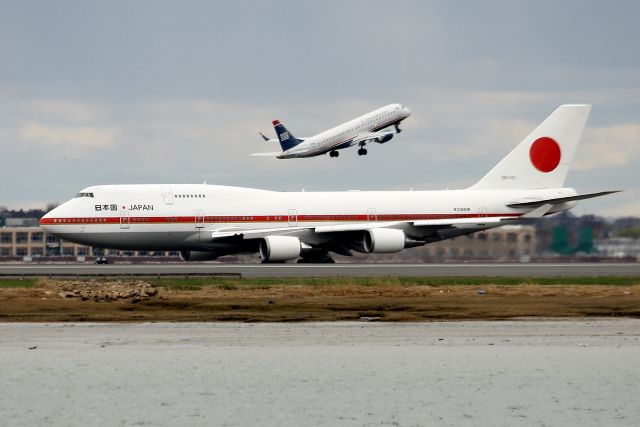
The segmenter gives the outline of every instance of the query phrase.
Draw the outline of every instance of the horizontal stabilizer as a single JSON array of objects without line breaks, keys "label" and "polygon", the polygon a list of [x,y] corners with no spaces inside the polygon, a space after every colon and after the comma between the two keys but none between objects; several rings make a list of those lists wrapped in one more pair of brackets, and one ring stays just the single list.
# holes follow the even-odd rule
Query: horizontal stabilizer
[{"label": "horizontal stabilizer", "polygon": [[279,140],[277,139],[271,139],[269,138],[265,135],[262,132],[258,131],[259,134],[265,142],[270,143],[275,142],[279,142]]},{"label": "horizontal stabilizer", "polygon": [[553,206],[552,204],[544,204],[540,206],[525,214],[518,218],[519,219],[538,219],[543,217]]},{"label": "horizontal stabilizer", "polygon": [[507,207],[516,208],[539,207],[548,204],[554,205],[563,203],[567,202],[576,201],[598,197],[620,192],[622,190],[616,190],[612,191],[606,191],[573,196],[549,199],[530,201],[516,202],[507,204]]},{"label": "horizontal stabilizer", "polygon": [[270,157],[276,157],[283,153],[279,152],[267,152],[265,153],[252,153],[251,156]]}]

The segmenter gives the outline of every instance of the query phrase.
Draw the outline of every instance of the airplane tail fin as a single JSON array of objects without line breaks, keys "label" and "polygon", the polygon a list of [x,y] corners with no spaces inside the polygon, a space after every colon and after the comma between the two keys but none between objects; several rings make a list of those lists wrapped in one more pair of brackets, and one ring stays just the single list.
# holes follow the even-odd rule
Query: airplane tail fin
[{"label": "airplane tail fin", "polygon": [[535,189],[563,187],[567,175],[591,109],[591,105],[562,105],[556,110],[479,181],[468,189],[478,190],[495,189]]},{"label": "airplane tail fin", "polygon": [[281,124],[279,120],[274,120],[273,123],[274,128],[283,151],[286,151],[296,146],[302,142],[302,140],[296,138]]}]

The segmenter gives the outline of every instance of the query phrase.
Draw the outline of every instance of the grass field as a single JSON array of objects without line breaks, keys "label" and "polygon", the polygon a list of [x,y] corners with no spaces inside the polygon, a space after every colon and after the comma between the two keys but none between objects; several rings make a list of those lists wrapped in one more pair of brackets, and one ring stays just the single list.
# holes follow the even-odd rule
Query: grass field
[{"label": "grass field", "polygon": [[[148,283],[158,287],[162,287],[170,289],[195,290],[210,286],[231,289],[240,287],[289,286],[390,286],[394,285],[403,286],[483,286],[488,285],[513,286],[526,284],[531,285],[600,285],[619,286],[640,285],[640,277],[560,277],[556,278],[496,277],[492,278],[482,277],[412,277],[347,278],[265,278],[195,278],[169,277],[144,279]],[[17,279],[0,278],[0,288],[33,288],[40,279],[33,278]],[[107,281],[111,279],[98,279],[97,281]]]},{"label": "grass field", "polygon": [[[499,319],[523,317],[561,317],[616,316],[640,317],[640,277],[510,278],[385,278],[246,278],[181,278],[66,280],[28,279],[0,279],[0,321],[243,321],[247,322],[270,321],[318,321],[351,320],[412,321],[473,319]],[[143,289],[157,289],[151,297],[141,293]],[[140,296],[129,297],[139,290]],[[103,297],[94,298],[96,292]]]}]

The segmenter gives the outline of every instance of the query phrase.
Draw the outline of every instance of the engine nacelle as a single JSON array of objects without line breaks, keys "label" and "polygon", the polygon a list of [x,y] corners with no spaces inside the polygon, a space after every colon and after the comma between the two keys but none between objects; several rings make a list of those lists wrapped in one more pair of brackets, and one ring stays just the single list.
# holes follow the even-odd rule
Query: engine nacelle
[{"label": "engine nacelle", "polygon": [[213,260],[219,257],[215,252],[200,251],[196,251],[184,250],[179,252],[179,256],[182,261],[202,261]]},{"label": "engine nacelle", "polygon": [[370,253],[388,253],[399,252],[405,248],[406,235],[402,230],[378,228],[380,229],[373,229],[365,230],[363,240],[363,244],[365,252]]},{"label": "engine nacelle", "polygon": [[382,144],[387,142],[393,138],[393,134],[388,134],[380,138],[376,139],[376,142]]},{"label": "engine nacelle", "polygon": [[260,241],[259,248],[260,255],[263,261],[283,261],[295,259],[299,257],[301,253],[301,242],[297,237],[285,236],[267,236]]}]

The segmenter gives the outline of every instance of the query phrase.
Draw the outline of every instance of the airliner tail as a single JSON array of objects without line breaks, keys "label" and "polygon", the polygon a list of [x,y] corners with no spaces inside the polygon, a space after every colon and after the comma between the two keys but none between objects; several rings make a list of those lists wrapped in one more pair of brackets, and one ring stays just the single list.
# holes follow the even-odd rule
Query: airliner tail
[{"label": "airliner tail", "polygon": [[281,124],[279,120],[274,120],[273,125],[275,130],[282,149],[284,152],[300,144],[304,140],[297,139]]},{"label": "airliner tail", "polygon": [[576,150],[591,109],[591,105],[563,105],[558,108],[543,122],[480,180],[468,189],[538,189],[563,187]]}]

